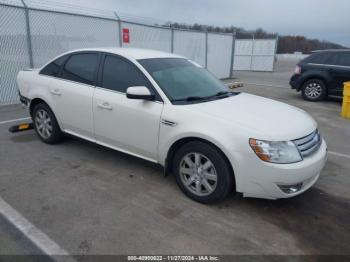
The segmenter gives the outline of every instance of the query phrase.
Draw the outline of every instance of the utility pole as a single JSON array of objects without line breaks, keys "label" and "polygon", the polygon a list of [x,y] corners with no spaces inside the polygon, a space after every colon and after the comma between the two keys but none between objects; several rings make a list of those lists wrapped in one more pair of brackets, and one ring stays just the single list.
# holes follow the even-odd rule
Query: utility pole
[{"label": "utility pole", "polygon": [[119,39],[119,46],[122,47],[122,36],[123,38],[122,34],[121,21],[121,20],[119,16],[115,10],[114,13],[117,19],[118,23]]},{"label": "utility pole", "polygon": [[26,28],[27,42],[28,52],[30,68],[34,68],[33,53],[32,46],[32,42],[30,26],[29,13],[29,9],[24,0],[21,0],[22,3],[24,8],[25,14]]}]

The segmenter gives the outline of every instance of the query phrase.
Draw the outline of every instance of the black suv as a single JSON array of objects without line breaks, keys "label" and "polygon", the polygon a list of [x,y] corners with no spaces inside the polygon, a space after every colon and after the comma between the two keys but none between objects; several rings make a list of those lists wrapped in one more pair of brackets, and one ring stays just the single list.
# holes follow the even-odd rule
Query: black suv
[{"label": "black suv", "polygon": [[302,92],[303,98],[309,101],[320,101],[326,98],[327,95],[334,96],[342,96],[343,90],[343,83],[349,81],[350,81],[350,49],[348,50],[334,50],[316,51],[299,63],[296,68],[294,74],[290,80],[290,84],[292,88]]}]

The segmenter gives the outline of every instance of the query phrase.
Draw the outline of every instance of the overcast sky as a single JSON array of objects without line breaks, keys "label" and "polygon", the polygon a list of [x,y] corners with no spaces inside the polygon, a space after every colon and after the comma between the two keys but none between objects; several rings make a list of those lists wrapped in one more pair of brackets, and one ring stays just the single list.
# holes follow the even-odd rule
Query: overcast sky
[{"label": "overcast sky", "polygon": [[304,35],[308,37],[317,38],[336,42],[350,47],[350,0],[97,0],[62,0],[70,3],[83,4],[86,6],[104,9],[104,8],[113,9],[125,15],[148,17],[154,20],[191,23],[199,23],[211,25],[223,25],[228,26],[232,25],[251,30],[261,27],[268,31],[283,34]]}]

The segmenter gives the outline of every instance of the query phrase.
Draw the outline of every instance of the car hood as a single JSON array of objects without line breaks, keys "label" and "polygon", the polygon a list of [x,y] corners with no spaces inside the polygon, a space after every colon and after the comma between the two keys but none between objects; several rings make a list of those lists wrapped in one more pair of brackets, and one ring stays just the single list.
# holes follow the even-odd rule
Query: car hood
[{"label": "car hood", "polygon": [[264,137],[256,137],[262,139],[269,139],[273,141],[280,141],[297,139],[312,133],[317,127],[315,120],[307,113],[300,109],[281,102],[245,93],[240,93],[238,95],[203,103],[193,104],[188,106],[188,109],[207,116],[227,121],[233,124],[238,128],[241,126],[245,128],[249,128],[260,133]]}]

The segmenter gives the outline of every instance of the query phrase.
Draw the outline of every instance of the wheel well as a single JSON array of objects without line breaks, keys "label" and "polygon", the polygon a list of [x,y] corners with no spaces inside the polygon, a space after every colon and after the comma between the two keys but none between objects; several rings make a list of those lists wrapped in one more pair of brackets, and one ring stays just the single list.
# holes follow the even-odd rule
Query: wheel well
[{"label": "wheel well", "polygon": [[201,138],[193,137],[186,137],[188,138],[183,138],[173,143],[169,150],[167,155],[165,168],[166,173],[171,173],[172,169],[173,159],[176,152],[179,148],[188,143],[191,142],[197,141],[205,143],[212,146],[218,150],[218,151],[223,157],[227,163],[230,168],[231,171],[234,178],[234,182],[236,185],[235,181],[235,177],[233,168],[230,161],[229,160],[223,151],[217,146],[211,142]]},{"label": "wheel well", "polygon": [[31,118],[32,116],[33,118],[33,110],[36,105],[40,103],[44,103],[47,104],[45,101],[39,98],[36,98],[32,100],[30,104],[29,110]]}]

